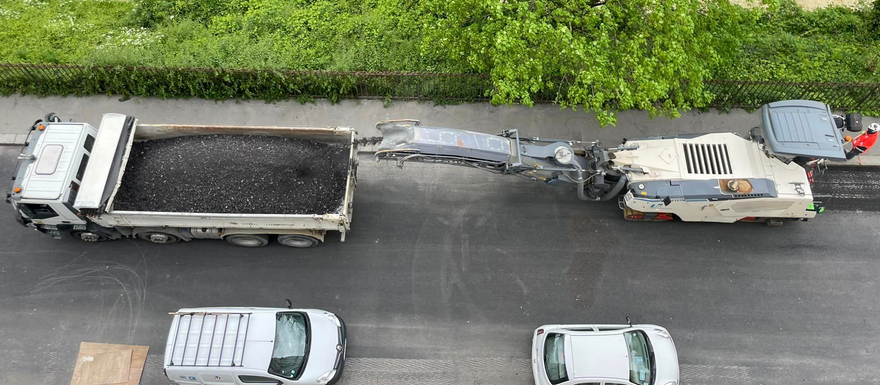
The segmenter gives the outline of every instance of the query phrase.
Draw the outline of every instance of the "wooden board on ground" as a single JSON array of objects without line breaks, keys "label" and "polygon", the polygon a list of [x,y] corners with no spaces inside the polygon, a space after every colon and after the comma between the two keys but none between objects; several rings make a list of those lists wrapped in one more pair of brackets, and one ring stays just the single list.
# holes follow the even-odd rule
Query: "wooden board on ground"
[{"label": "wooden board on ground", "polygon": [[96,343],[88,342],[81,342],[72,378],[71,385],[139,385],[149,347],[144,346]]}]

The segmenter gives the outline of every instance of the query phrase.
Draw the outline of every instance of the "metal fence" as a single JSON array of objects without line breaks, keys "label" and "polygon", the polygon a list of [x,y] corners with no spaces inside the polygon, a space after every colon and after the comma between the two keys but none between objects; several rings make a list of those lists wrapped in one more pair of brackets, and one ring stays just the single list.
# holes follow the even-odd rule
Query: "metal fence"
[{"label": "metal fence", "polygon": [[[491,99],[493,87],[490,78],[483,74],[454,74],[403,72],[397,73],[192,68],[168,68],[31,64],[0,64],[0,93],[8,95],[14,93],[46,95],[67,95],[118,94],[126,96],[150,96],[180,98],[194,97],[210,99],[229,99],[236,98],[274,100],[326,98],[335,101],[343,99],[373,99],[432,100],[437,102],[484,101]],[[708,81],[703,84],[714,97],[706,107],[730,108],[734,107],[755,108],[768,102],[789,99],[810,99],[824,102],[836,108],[855,111],[880,111],[880,83],[821,83],[753,81]],[[552,102],[564,89],[547,89],[532,97],[539,102]]]},{"label": "metal fence", "polygon": [[791,82],[751,81],[707,81],[705,84],[708,91],[715,95],[711,107],[733,107],[756,108],[763,104],[774,101],[792,99],[804,99],[821,101],[837,109],[853,111],[880,111],[880,83]]},{"label": "metal fence", "polygon": [[33,64],[0,64],[0,94],[20,93],[44,95],[63,95],[118,94],[128,96],[195,97],[210,99],[226,99],[237,98],[273,100],[327,98],[335,101],[343,99],[389,99],[453,101],[488,101],[489,79],[486,75],[403,72],[395,73],[235,69],[99,66]]}]

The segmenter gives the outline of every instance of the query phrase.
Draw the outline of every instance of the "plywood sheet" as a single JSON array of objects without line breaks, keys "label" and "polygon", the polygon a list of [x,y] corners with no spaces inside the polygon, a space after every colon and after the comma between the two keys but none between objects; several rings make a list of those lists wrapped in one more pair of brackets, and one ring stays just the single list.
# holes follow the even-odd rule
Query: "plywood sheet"
[{"label": "plywood sheet", "polygon": [[82,368],[81,382],[87,384],[105,385],[106,384],[123,384],[128,382],[131,363],[132,349],[102,353],[99,353],[89,357],[84,357]]},{"label": "plywood sheet", "polygon": [[139,385],[149,347],[144,346],[82,342],[73,373],[71,385]]}]

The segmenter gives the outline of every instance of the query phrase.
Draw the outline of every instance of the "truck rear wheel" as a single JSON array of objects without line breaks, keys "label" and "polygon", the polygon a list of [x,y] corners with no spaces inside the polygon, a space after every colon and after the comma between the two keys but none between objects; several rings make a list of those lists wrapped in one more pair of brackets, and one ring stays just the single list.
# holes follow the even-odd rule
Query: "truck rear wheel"
[{"label": "truck rear wheel", "polygon": [[85,230],[76,230],[69,232],[72,236],[80,240],[87,242],[102,242],[107,241],[111,239],[108,235],[102,233]]},{"label": "truck rear wheel", "polygon": [[178,237],[173,235],[160,232],[150,232],[146,232],[138,233],[136,236],[140,239],[154,243],[159,244],[165,244],[176,243],[181,239]]},{"label": "truck rear wheel", "polygon": [[248,247],[261,247],[267,245],[269,242],[268,236],[259,234],[234,234],[228,236],[224,238],[227,242],[237,246]]},{"label": "truck rear wheel", "polygon": [[287,234],[285,235],[279,235],[278,238],[279,243],[285,246],[297,248],[308,248],[317,246],[320,242],[319,240],[313,237],[305,235],[297,234]]}]

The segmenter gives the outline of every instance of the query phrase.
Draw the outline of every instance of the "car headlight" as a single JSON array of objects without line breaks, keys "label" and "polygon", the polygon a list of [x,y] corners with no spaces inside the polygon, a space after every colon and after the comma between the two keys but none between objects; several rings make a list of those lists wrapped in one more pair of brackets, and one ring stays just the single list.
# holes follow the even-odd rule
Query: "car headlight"
[{"label": "car headlight", "polygon": [[337,371],[338,370],[334,369],[320,376],[317,380],[317,384],[321,385],[325,384],[331,380],[335,375]]},{"label": "car headlight", "polygon": [[324,315],[334,323],[337,327],[341,327],[341,323],[339,319],[335,314],[327,312],[324,312]]},{"label": "car headlight", "polygon": [[679,383],[676,381],[670,381],[663,385],[676,385]]},{"label": "car headlight", "polygon": [[[669,334],[666,330],[660,329],[654,329],[654,330],[657,334],[659,336],[663,338],[669,339],[671,338]],[[676,384],[671,384],[674,385]]]}]

